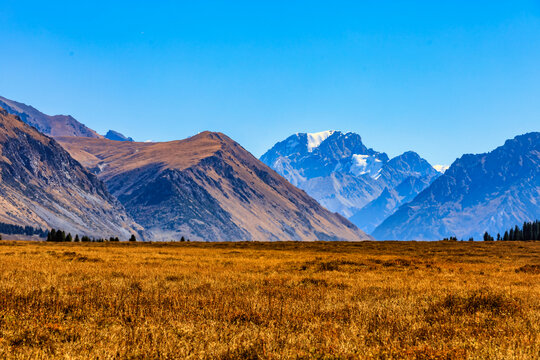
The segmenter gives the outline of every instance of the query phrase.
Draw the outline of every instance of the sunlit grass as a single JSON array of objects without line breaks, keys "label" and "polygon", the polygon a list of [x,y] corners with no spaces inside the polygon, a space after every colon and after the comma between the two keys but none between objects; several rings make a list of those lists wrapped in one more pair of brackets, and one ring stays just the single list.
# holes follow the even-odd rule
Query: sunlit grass
[{"label": "sunlit grass", "polygon": [[123,244],[64,244],[2,241],[0,247],[0,358],[99,358],[290,359],[344,359],[367,358],[453,359],[459,358],[508,359],[540,358],[540,243],[495,242],[491,243],[447,242],[429,243],[395,242],[337,243]]}]

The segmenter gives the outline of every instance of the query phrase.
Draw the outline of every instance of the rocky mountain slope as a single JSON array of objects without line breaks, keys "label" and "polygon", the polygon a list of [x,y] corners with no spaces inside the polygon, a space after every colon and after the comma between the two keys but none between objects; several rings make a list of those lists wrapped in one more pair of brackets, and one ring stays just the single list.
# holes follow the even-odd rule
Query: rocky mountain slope
[{"label": "rocky mountain slope", "polygon": [[54,140],[42,134],[24,123],[17,117],[0,108],[0,222],[47,229],[52,227],[83,235],[98,236],[117,236],[126,239],[141,228],[134,223],[126,213],[122,206],[106,189],[103,183],[79,164]]},{"label": "rocky mountain slope", "polygon": [[98,134],[93,130],[87,127],[69,115],[56,115],[52,116],[44,114],[43,113],[28,105],[4,98],[0,96],[0,107],[4,108],[8,113],[16,115],[24,122],[29,125],[34,127],[43,134],[54,137],[63,136],[74,136],[96,138],[101,138],[102,136]]},{"label": "rocky mountain slope", "polygon": [[419,177],[410,176],[394,188],[389,189],[385,188],[381,194],[353,215],[349,220],[359,226],[363,230],[370,233],[389,216],[393,214],[401,205],[405,204],[414,199],[414,197],[427,187],[431,183],[432,177],[429,176]]},{"label": "rocky mountain slope", "polygon": [[540,218],[540,133],[535,132],[519,136],[507,142],[502,146],[488,153],[475,155],[468,154],[455,161],[446,172],[408,204],[404,205],[377,228],[373,234],[377,239],[406,239],[435,240],[454,235],[466,239],[471,236],[478,239],[484,231],[495,234],[525,221],[533,221]]},{"label": "rocky mountain slope", "polygon": [[[326,131],[319,133],[297,133],[278,143],[262,156],[261,160],[295,185],[303,189],[331,211],[336,211],[349,218],[359,227],[368,231],[376,226],[387,216],[397,209],[406,199],[417,194],[422,188],[414,186],[408,188],[410,193],[398,195],[394,189],[411,178],[422,179],[417,185],[425,181],[430,182],[440,175],[428,162],[413,152],[407,152],[390,160],[386,154],[366,147],[358,134],[335,131]],[[386,200],[385,205],[370,206],[372,212],[357,214],[362,209],[381,195],[388,199],[388,193],[396,193],[392,200]]]},{"label": "rocky mountain slope", "polygon": [[59,138],[60,142],[76,159],[106,182],[110,190],[124,205],[132,217],[146,228],[146,238],[153,240],[173,240],[185,236],[195,240],[218,241],[253,240],[348,240],[353,241],[371,238],[346,219],[325,209],[305,193],[292,185],[228,137],[220,133],[204,132],[185,140],[159,143],[118,142],[102,139],[78,138]]}]

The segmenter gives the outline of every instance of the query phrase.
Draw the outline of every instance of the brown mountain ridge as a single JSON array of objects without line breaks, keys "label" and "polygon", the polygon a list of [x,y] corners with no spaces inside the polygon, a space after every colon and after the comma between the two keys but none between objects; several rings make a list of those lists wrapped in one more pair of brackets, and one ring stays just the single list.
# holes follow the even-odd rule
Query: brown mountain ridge
[{"label": "brown mountain ridge", "polygon": [[0,221],[18,225],[28,225],[45,229],[53,227],[63,229],[69,232],[92,236],[118,236],[124,239],[142,229],[132,221],[122,206],[107,190],[105,185],[94,175],[89,172],[69,155],[55,140],[42,134],[32,127],[22,122],[20,118],[0,108]]},{"label": "brown mountain ridge", "polygon": [[0,96],[0,107],[4,108],[8,113],[19,116],[22,121],[31,126],[32,126],[45,135],[53,137],[62,136],[73,136],[97,138],[102,138],[102,136],[78,121],[70,115],[47,115],[28,105],[15,101]]},{"label": "brown mountain ridge", "polygon": [[203,132],[188,139],[161,143],[118,142],[105,139],[62,137],[57,139],[72,156],[106,183],[111,193],[118,198],[135,221],[146,228],[145,238],[151,240],[178,240],[182,235],[194,240],[219,241],[296,240],[300,241],[333,240],[357,241],[371,238],[342,216],[329,212],[304,192],[295,187],[224,134],[211,132]]}]

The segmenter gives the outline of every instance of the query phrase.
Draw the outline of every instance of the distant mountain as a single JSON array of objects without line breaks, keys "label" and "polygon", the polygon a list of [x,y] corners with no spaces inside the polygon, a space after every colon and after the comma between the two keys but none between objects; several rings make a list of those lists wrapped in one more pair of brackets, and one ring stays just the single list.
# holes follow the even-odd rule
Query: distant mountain
[{"label": "distant mountain", "polygon": [[127,141],[131,142],[135,141],[130,137],[127,137],[122,134],[118,132],[113,130],[109,130],[105,136],[106,139],[117,141]]},{"label": "distant mountain", "polygon": [[0,109],[0,222],[46,229],[51,228],[59,228],[69,232],[92,236],[118,236],[126,240],[132,234],[142,229],[136,225],[126,213],[122,206],[107,190],[104,184],[72,158],[55,140],[45,136],[21,121],[17,116],[8,114],[6,110]]},{"label": "distant mountain", "polygon": [[173,240],[185,236],[194,240],[214,241],[295,240],[301,241],[324,240],[355,240],[371,239],[346,219],[325,209],[305,193],[289,183],[228,137],[220,133],[204,132],[185,140],[159,143],[117,142],[104,139],[72,138],[59,138],[60,142],[75,158],[105,181],[111,191],[124,205],[131,216],[146,229],[145,238],[152,240]]},{"label": "distant mountain", "polygon": [[[291,136],[275,145],[261,157],[261,161],[268,165],[292,183],[304,190],[331,211],[336,211],[349,218],[360,228],[372,229],[381,221],[403,203],[404,199],[416,195],[416,193],[396,197],[393,202],[387,202],[384,206],[380,205],[377,214],[354,216],[365,206],[379,197],[385,189],[389,193],[410,177],[430,182],[440,175],[428,162],[413,152],[407,152],[390,160],[386,154],[366,147],[362,142],[360,135],[353,133],[343,133],[339,131],[327,131],[318,133],[299,133]],[[412,186],[410,192],[418,190],[419,186]]]},{"label": "distant mountain", "polygon": [[11,100],[5,98],[0,96],[0,107],[4,108],[9,113],[19,116],[22,121],[29,125],[34,127],[43,134],[54,137],[65,136],[72,136],[96,138],[101,138],[102,136],[98,134],[93,130],[87,127],[69,115],[56,115],[52,116],[44,114],[31,106]]},{"label": "distant mountain", "polygon": [[379,197],[373,200],[352,216],[349,220],[357,225],[363,230],[370,233],[389,216],[393,214],[400,206],[410,201],[430,184],[433,178],[432,176],[416,177],[410,176],[396,187],[391,189],[385,188]]},{"label": "distant mountain", "polygon": [[466,239],[471,236],[479,239],[482,233],[486,231],[495,234],[526,221],[533,221],[540,218],[540,133],[534,132],[516,137],[489,153],[474,155],[468,154],[455,161],[445,173],[436,180],[409,203],[403,206],[379,226],[373,233],[377,239],[422,240],[435,240],[454,235]]}]

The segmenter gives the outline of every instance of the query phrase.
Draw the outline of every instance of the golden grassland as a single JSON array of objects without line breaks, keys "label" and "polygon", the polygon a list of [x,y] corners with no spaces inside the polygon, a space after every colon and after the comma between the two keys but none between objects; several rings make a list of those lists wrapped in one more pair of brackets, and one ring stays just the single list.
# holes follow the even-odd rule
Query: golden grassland
[{"label": "golden grassland", "polygon": [[540,359],[540,242],[509,242],[474,243],[464,242],[254,243],[177,243],[173,244],[115,243],[51,243],[0,241],[0,358],[124,359],[128,358],[213,359],[499,359]]}]

